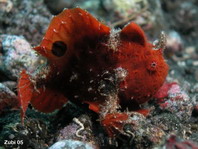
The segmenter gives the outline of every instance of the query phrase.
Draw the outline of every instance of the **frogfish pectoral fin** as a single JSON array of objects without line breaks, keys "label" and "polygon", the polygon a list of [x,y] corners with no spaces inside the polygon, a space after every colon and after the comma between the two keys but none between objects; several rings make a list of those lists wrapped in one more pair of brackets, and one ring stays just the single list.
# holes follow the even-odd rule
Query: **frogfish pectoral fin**
[{"label": "frogfish pectoral fin", "polygon": [[41,112],[48,113],[50,113],[56,110],[57,109],[63,108],[61,107],[68,101],[66,97],[65,98],[63,94],[62,94],[56,90],[49,88],[45,87],[47,88],[39,88],[37,92],[36,90],[33,94],[31,101],[32,106],[37,110]]},{"label": "frogfish pectoral fin", "polygon": [[21,121],[23,125],[24,122],[25,112],[26,112],[28,105],[32,97],[33,89],[34,88],[29,76],[26,72],[27,71],[23,70],[20,75],[20,76],[17,88],[18,88],[18,99],[20,104],[21,110]]},{"label": "frogfish pectoral fin", "polygon": [[57,91],[53,89],[47,88],[43,88],[35,89],[30,77],[25,70],[23,70],[20,75],[20,76],[17,88],[18,88],[18,99],[20,104],[21,110],[21,121],[23,125],[24,121],[25,113],[28,107],[29,103],[31,103],[33,107],[37,110],[41,112],[48,113],[55,111],[56,109],[60,109],[67,101],[67,99],[62,94]]}]

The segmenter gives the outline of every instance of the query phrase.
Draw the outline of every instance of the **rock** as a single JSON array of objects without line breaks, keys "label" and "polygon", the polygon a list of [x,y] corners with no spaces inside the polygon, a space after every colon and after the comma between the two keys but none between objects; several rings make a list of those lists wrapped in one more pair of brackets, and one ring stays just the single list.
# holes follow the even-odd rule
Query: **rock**
[{"label": "rock", "polygon": [[181,52],[181,51],[183,47],[183,42],[181,38],[179,33],[175,31],[170,31],[167,36],[167,41],[165,53],[167,56],[171,56],[171,55],[176,53]]},{"label": "rock", "polygon": [[190,46],[185,48],[185,53],[186,53],[192,56],[194,53],[195,55],[196,50],[194,46]]},{"label": "rock", "polygon": [[7,87],[1,83],[0,84],[0,114],[2,114],[7,109],[11,110],[9,109],[19,109],[19,105],[16,94],[13,92]]},{"label": "rock", "polygon": [[198,81],[198,70],[195,70],[195,72],[194,76],[196,81]]},{"label": "rock", "polygon": [[167,141],[165,147],[166,145],[166,149],[198,149],[198,145],[195,143],[191,141],[187,140],[188,141],[183,141],[178,138],[174,135],[171,135]]},{"label": "rock", "polygon": [[142,0],[138,1],[130,0],[126,1],[120,0],[114,1],[116,0],[103,0],[105,1],[101,1],[103,6],[106,10],[107,11],[111,13],[112,14],[117,15],[121,18],[126,18],[128,17],[132,14],[136,13],[141,12],[142,9],[148,5],[148,4],[147,0]]},{"label": "rock", "polygon": [[[37,0],[32,1],[26,0],[15,1],[11,0],[1,0],[0,3],[0,34],[4,34],[23,35],[29,42],[30,40],[31,44],[36,45],[40,42],[50,21],[51,15],[43,3],[43,1]],[[1,10],[1,3],[5,5]]]},{"label": "rock", "polygon": [[160,113],[162,114],[158,114],[150,118],[150,121],[151,119],[153,125],[155,125],[160,128],[165,132],[169,134],[170,133],[175,133],[180,132],[182,128],[182,124],[180,119],[177,116],[170,113]]},{"label": "rock", "polygon": [[0,37],[0,41],[2,45],[2,48],[0,58],[0,70],[5,74],[6,74],[9,79],[16,80],[18,77],[21,70],[25,69],[31,72],[36,68],[36,64],[38,61],[38,57],[34,51],[32,50],[31,46],[22,36],[8,35],[1,35]]},{"label": "rock", "polygon": [[49,149],[98,149],[90,144],[79,141],[73,140],[64,140],[57,142],[50,147]]},{"label": "rock", "polygon": [[147,0],[141,0],[137,1],[131,0],[126,1],[120,0],[84,0],[86,1],[78,0],[74,0],[76,1],[70,0],[59,0],[55,1],[51,0],[44,0],[45,3],[52,14],[57,14],[61,12],[64,8],[70,8],[79,7],[86,10],[92,14],[98,16],[98,18],[108,23],[112,24],[112,26],[122,26],[130,21],[135,19],[136,23],[142,25],[146,25],[149,21],[149,23],[153,21],[154,20],[150,18],[151,13],[147,11],[145,12],[149,6],[148,4],[149,4]]},{"label": "rock", "polygon": [[10,89],[10,90],[14,92],[15,91],[16,91],[17,82],[13,81],[5,81],[1,83]]},{"label": "rock", "polygon": [[[172,20],[167,23],[167,27],[170,28],[174,29],[179,32],[179,34],[183,37],[181,38],[185,38],[184,45],[197,45],[197,41],[193,39],[197,39],[198,35],[197,32],[198,32],[197,28],[198,24],[197,18],[198,18],[197,12],[198,13],[197,5],[197,1],[196,0],[188,1],[183,0],[173,1],[161,0],[162,9],[164,13],[164,16],[166,20]],[[187,20],[189,21],[186,21]]]},{"label": "rock", "polygon": [[10,12],[13,7],[13,4],[11,0],[1,0],[0,3],[0,12]]},{"label": "rock", "polygon": [[165,110],[175,114],[181,119],[186,119],[190,118],[192,112],[193,106],[193,104],[190,98],[186,92],[182,90],[180,86],[176,83],[174,82],[172,83],[165,83],[158,91],[155,96],[156,99],[157,97],[157,103],[162,110]]},{"label": "rock", "polygon": [[[69,143],[68,144],[68,145],[70,144],[69,142],[71,142],[75,140],[80,140],[78,141],[87,142],[84,144],[90,144],[90,143],[95,146],[97,145],[96,140],[93,134],[92,129],[92,123],[90,117],[86,115],[81,115],[80,117],[76,118],[74,118],[72,123],[70,123],[70,124],[59,131],[58,135],[56,140],[58,141],[67,140],[71,140],[65,144]],[[77,142],[73,142],[74,144]]]},{"label": "rock", "polygon": [[50,136],[48,130],[48,129],[45,123],[39,120],[35,119],[30,119],[30,118],[25,121],[25,125],[24,126],[18,123],[12,124],[12,126],[6,126],[9,127],[5,130],[7,130],[7,134],[4,134],[3,139],[4,140],[11,140],[19,143],[9,144],[4,144],[4,147],[7,149],[18,148],[27,149],[25,148],[38,149],[46,149],[49,147],[48,144],[50,140]]},{"label": "rock", "polygon": [[64,8],[73,8],[81,6],[79,7],[86,10],[89,12],[91,12],[95,14],[97,13],[99,6],[100,8],[100,2],[101,4],[100,0],[84,0],[86,1],[80,0],[56,0],[58,1],[50,0],[44,0],[45,3],[48,8],[52,14],[56,15],[61,12]]}]

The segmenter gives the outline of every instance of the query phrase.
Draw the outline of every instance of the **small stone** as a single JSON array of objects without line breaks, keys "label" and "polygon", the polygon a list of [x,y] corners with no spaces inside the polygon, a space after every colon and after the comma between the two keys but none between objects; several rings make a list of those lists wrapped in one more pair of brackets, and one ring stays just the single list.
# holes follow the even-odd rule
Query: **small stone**
[{"label": "small stone", "polygon": [[182,46],[182,41],[180,36],[178,32],[174,31],[172,31],[168,34],[167,39],[167,45],[166,45],[169,50],[170,51],[174,53],[175,52],[181,51],[183,44]]},{"label": "small stone", "polygon": [[42,38],[42,37],[46,30],[50,20],[51,16],[50,12],[48,11],[46,7],[43,3],[43,1],[37,0],[32,1],[24,0],[0,0],[0,35],[4,34],[15,35],[23,35],[27,40],[31,42],[31,44],[35,46],[39,43]]},{"label": "small stone", "polygon": [[15,91],[16,90],[17,82],[13,81],[6,81],[1,83],[10,89],[10,90]]},{"label": "small stone", "polygon": [[8,77],[10,79],[15,80],[18,78],[20,71],[24,70],[23,69],[27,70],[31,72],[35,69],[36,69],[36,64],[38,61],[38,57],[34,51],[32,50],[31,46],[22,36],[8,35],[2,35],[0,36],[0,40],[2,43],[2,49],[0,57],[1,62],[0,63],[0,70],[5,73]]},{"label": "small stone", "polygon": [[195,93],[195,96],[197,92],[198,94],[198,83],[196,83],[189,89],[190,93]]},{"label": "small stone", "polygon": [[10,134],[9,137],[9,139],[12,139],[10,140],[14,139],[15,135],[14,137],[14,134]]},{"label": "small stone", "polygon": [[90,118],[86,115],[81,115],[80,117],[76,118],[74,118],[72,123],[71,123],[67,126],[60,130],[56,139],[57,141],[66,140],[79,140],[85,142],[94,142],[95,140],[95,139],[92,132],[92,123]]},{"label": "small stone", "polygon": [[191,113],[193,108],[193,104],[188,95],[185,91],[181,89],[181,88],[178,83],[172,82],[174,83],[165,83],[160,89],[155,96],[156,99],[157,97],[157,103],[162,110],[166,110],[177,115],[180,119],[186,119],[190,118]]},{"label": "small stone", "polygon": [[193,63],[193,66],[198,66],[198,61],[193,61],[192,65]]},{"label": "small stone", "polygon": [[197,81],[198,81],[198,70],[195,70],[195,74],[194,75],[196,76],[194,76]]},{"label": "small stone", "polygon": [[0,84],[0,114],[6,109],[12,109],[19,108],[19,104],[17,100],[17,97],[14,92],[13,92],[7,87],[1,83]]},{"label": "small stone", "polygon": [[58,142],[57,142],[50,147],[49,149],[94,149],[97,147],[95,147],[90,144],[75,140],[63,140]]},{"label": "small stone", "polygon": [[167,146],[164,148],[169,149],[198,149],[198,145],[195,143],[189,140],[185,141],[183,141],[178,138],[176,137],[178,136],[172,135],[171,135],[167,141],[165,146]]},{"label": "small stone", "polygon": [[194,54],[195,52],[195,47],[191,46],[187,47],[186,46],[185,52],[190,55]]},{"label": "small stone", "polygon": [[0,3],[0,12],[8,12],[6,13],[10,12],[13,7],[13,4],[11,0],[1,0]]}]

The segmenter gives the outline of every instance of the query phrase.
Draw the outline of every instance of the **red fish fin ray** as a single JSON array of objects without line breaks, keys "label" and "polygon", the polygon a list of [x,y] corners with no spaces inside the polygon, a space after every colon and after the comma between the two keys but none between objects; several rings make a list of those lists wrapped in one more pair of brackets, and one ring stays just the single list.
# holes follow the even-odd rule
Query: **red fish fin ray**
[{"label": "red fish fin ray", "polygon": [[101,106],[102,102],[95,102],[85,101],[84,103],[90,104],[89,105],[89,109],[97,113],[101,112],[100,111],[100,104]]},{"label": "red fish fin ray", "polygon": [[137,112],[145,116],[145,117],[149,115],[150,111],[149,109],[141,109],[134,111]]},{"label": "red fish fin ray", "polygon": [[132,22],[126,26],[122,29],[121,34],[120,32],[122,40],[124,40],[134,42],[139,44],[143,46],[147,45],[146,44],[146,37],[143,30],[136,24]]},{"label": "red fish fin ray", "polygon": [[35,51],[45,57],[49,57],[49,55],[47,51],[46,51],[44,47],[38,46],[37,46],[33,48]]},{"label": "red fish fin ray", "polygon": [[34,87],[31,81],[29,75],[25,72],[27,71],[23,70],[20,75],[20,76],[17,88],[18,88],[18,98],[21,108],[21,120],[23,124],[24,122],[25,112],[26,112],[28,105],[32,97],[33,89]]},{"label": "red fish fin ray", "polygon": [[39,92],[35,92],[34,91],[33,98],[31,101],[32,106],[37,110],[41,112],[48,113],[50,113],[56,110],[57,109],[63,108],[62,107],[67,101],[67,100],[64,96],[64,95],[57,91],[53,89],[47,88],[43,89],[45,88],[41,88],[40,87]]},{"label": "red fish fin ray", "polygon": [[107,114],[103,120],[101,122],[102,126],[104,126],[109,136],[110,137],[112,138],[116,134],[123,129],[124,123],[122,123],[126,121],[130,118],[129,117],[126,113],[110,113],[108,114]]}]

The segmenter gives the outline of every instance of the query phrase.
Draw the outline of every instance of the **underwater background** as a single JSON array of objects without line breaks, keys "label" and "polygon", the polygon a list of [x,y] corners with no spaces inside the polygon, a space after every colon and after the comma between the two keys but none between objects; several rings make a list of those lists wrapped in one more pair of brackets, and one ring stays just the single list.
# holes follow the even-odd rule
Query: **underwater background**
[{"label": "underwater background", "polygon": [[[16,148],[29,149],[59,149],[63,148],[70,149],[96,149],[100,148],[141,149],[160,149],[164,148],[171,149],[198,149],[198,0],[95,0],[0,0],[0,149],[12,149]],[[115,138],[109,138],[104,129],[98,121],[98,115],[90,110],[86,107],[81,107],[71,102],[67,103],[62,109],[49,114],[45,114],[37,111],[30,104],[27,110],[25,118],[25,125],[22,125],[20,119],[20,105],[18,101],[17,85],[20,73],[24,69],[32,73],[46,63],[46,59],[40,56],[31,49],[40,44],[43,38],[53,16],[57,15],[65,9],[75,8],[77,7],[86,10],[101,22],[110,27],[115,29],[121,29],[130,22],[134,22],[140,26],[146,34],[147,38],[151,43],[158,39],[161,32],[164,31],[166,35],[166,47],[164,51],[164,56],[169,66],[169,71],[164,86],[160,88],[159,93],[141,107],[150,110],[149,116],[145,117],[137,115],[133,118],[132,134],[126,135],[122,134]]]}]

